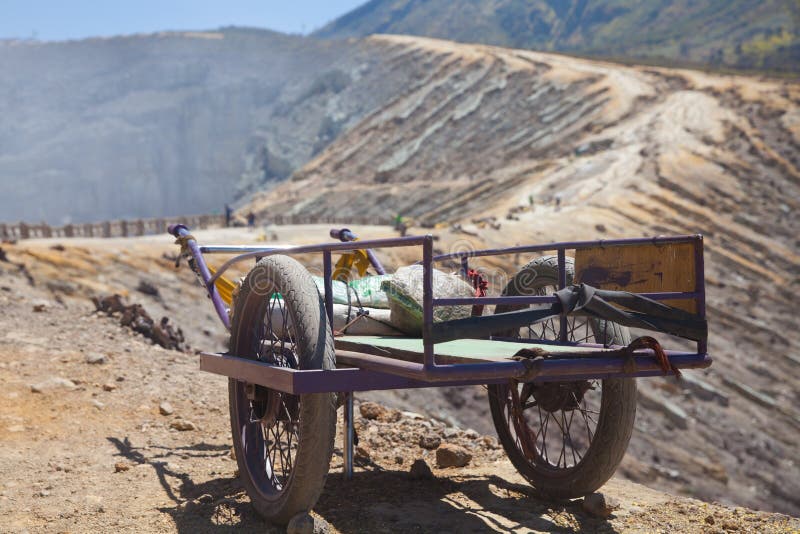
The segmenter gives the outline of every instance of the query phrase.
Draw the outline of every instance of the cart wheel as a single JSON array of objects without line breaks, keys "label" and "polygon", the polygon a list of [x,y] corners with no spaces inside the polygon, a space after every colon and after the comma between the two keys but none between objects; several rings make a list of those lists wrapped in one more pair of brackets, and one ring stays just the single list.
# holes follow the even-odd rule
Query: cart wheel
[{"label": "cart wheel", "polygon": [[[335,396],[331,393],[292,395],[262,386],[231,379],[229,383],[230,414],[234,448],[242,482],[256,510],[268,521],[285,525],[293,516],[314,506],[325,484],[333,448],[336,420]],[[335,361],[332,335],[318,290],[306,270],[295,260],[281,255],[262,259],[247,276],[236,299],[232,320],[230,350],[232,354],[297,369],[334,369]]]},{"label": "cart wheel", "polygon": [[[594,492],[612,476],[624,456],[632,431],[636,409],[636,379],[607,379],[569,382],[525,383],[514,382],[489,386],[489,401],[494,424],[503,447],[515,467],[532,485],[539,494],[553,498],[574,498]],[[545,295],[557,291],[558,265],[556,256],[546,256],[530,262],[517,273],[504,290],[503,295]],[[614,344],[627,344],[631,341],[628,329],[611,322],[581,317],[569,317],[568,322],[569,341]],[[559,322],[557,318],[502,334],[523,338],[557,340],[559,336]],[[571,283],[574,271],[572,259],[567,257],[567,284]],[[508,312],[525,306],[498,306],[495,313]]]}]

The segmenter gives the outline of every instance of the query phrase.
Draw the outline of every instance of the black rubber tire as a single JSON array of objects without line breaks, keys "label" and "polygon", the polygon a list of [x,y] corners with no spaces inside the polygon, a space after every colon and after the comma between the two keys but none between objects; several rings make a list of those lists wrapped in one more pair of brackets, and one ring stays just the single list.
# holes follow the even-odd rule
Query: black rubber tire
[{"label": "black rubber tire", "polygon": [[[632,432],[636,410],[636,379],[607,379],[600,381],[602,395],[596,427],[585,454],[573,465],[567,467],[565,453],[565,468],[554,467],[551,462],[545,462],[540,450],[536,459],[528,459],[509,427],[509,417],[507,412],[511,396],[511,384],[489,385],[489,400],[493,420],[499,439],[512,463],[521,475],[533,486],[535,491],[544,497],[562,499],[574,498],[590,494],[598,489],[614,474],[626,451]],[[545,256],[534,260],[523,267],[511,280],[504,291],[504,295],[530,295],[545,287],[558,285],[558,262],[556,256]],[[630,341],[630,334],[627,328],[613,323],[591,319],[583,319],[591,321],[589,327],[596,343],[627,345]],[[572,282],[574,268],[572,259],[567,257],[567,285]],[[508,312],[525,306],[498,306],[494,313]],[[538,337],[549,339],[558,339],[547,334]],[[538,447],[538,435],[534,440],[534,446]]]},{"label": "black rubber tire", "polygon": [[[282,430],[289,434],[287,449],[291,450],[292,429],[297,428],[294,459],[274,456],[269,465],[263,454],[270,458],[268,443],[283,443],[276,428],[275,440],[264,439],[272,427],[251,419],[251,408],[257,405],[248,399],[245,382],[229,379],[229,403],[233,442],[241,480],[257,512],[271,523],[284,525],[296,514],[309,511],[316,503],[324,486],[332,457],[336,425],[336,399],[333,393],[306,394],[295,396],[262,387],[258,394],[280,402],[274,413],[284,410],[290,422],[273,421],[273,425],[283,424]],[[304,267],[292,258],[281,256],[271,256],[258,262],[245,279],[236,298],[232,318],[230,345],[231,354],[262,360],[274,359],[279,350],[281,361],[291,361],[289,366],[302,369],[335,369],[335,355],[331,330],[320,295],[312,279]],[[258,326],[264,324],[267,313],[272,314],[271,306],[277,305],[285,309],[294,333],[285,337],[283,326],[277,336],[293,346],[286,352],[284,345],[270,344],[270,354],[263,356],[264,337]],[[277,482],[276,465],[279,459],[282,468],[288,462],[288,475],[282,470],[283,483]],[[264,329],[272,329],[270,321]],[[290,413],[297,413],[297,422]]]}]

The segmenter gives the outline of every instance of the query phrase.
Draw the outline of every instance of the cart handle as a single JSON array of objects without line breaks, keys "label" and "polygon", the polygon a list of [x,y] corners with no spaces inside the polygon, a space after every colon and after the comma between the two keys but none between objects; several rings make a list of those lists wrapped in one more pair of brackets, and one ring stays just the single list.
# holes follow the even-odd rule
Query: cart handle
[{"label": "cart handle", "polygon": [[[332,238],[340,240],[342,242],[348,242],[357,241],[358,237],[348,228],[342,228],[340,229],[332,228],[329,233]],[[366,249],[365,252],[371,264],[376,270],[377,274],[382,275],[386,274],[385,270],[372,249]]]}]

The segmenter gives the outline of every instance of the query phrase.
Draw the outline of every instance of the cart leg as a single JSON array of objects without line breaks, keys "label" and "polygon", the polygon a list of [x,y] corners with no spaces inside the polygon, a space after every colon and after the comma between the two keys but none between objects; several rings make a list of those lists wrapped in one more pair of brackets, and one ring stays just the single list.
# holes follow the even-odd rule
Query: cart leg
[{"label": "cart leg", "polygon": [[353,392],[345,392],[344,417],[344,426],[345,426],[343,447],[344,457],[344,468],[345,478],[349,480],[352,479],[353,473],[354,432],[353,409]]}]

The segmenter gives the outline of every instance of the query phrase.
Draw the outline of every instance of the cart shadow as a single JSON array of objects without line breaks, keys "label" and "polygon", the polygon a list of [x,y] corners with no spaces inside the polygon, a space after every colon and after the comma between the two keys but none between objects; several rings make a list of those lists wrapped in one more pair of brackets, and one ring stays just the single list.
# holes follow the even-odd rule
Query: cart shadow
[{"label": "cart shadow", "polygon": [[173,447],[150,445],[145,449],[133,445],[128,438],[107,437],[108,441],[118,449],[119,455],[135,465],[146,465],[152,468],[165,494],[175,504],[171,506],[161,506],[158,510],[172,517],[178,533],[216,532],[220,533],[247,530],[269,533],[284,533],[284,529],[268,525],[253,509],[237,477],[224,476],[197,483],[190,474],[175,467],[175,460],[189,457],[191,462],[198,462],[205,458],[228,456],[230,452],[230,445],[217,445],[201,442],[186,446]]},{"label": "cart shadow", "polygon": [[367,471],[357,471],[352,480],[347,480],[342,473],[329,474],[325,490],[313,510],[341,532],[361,532],[366,524],[384,525],[385,532],[500,532],[532,530],[546,532],[617,532],[607,520],[589,517],[582,511],[580,501],[550,501],[532,496],[530,486],[513,483],[495,475],[459,475],[455,469],[452,478],[413,479],[407,471],[374,469]]},{"label": "cart shadow", "polygon": [[[523,530],[573,532],[616,532],[608,521],[587,517],[577,501],[554,502],[533,497],[529,486],[508,481],[495,475],[462,475],[455,469],[451,478],[439,477],[414,480],[406,470],[388,470],[368,460],[357,462],[358,468],[352,480],[347,480],[338,468],[332,469],[321,497],[314,509],[315,513],[341,532],[363,532],[370,525],[380,525],[379,532],[501,532]],[[159,511],[170,515],[179,533],[250,531],[284,533],[284,528],[269,525],[256,513],[237,478],[227,476],[215,478],[199,483],[173,463],[176,459],[190,457],[193,462],[229,454],[229,446],[200,442],[189,446],[175,447],[151,445],[144,449],[133,445],[129,439],[109,437],[109,441],[118,449],[120,456],[137,465],[148,465],[153,469],[165,493],[175,505],[159,507]]]}]

